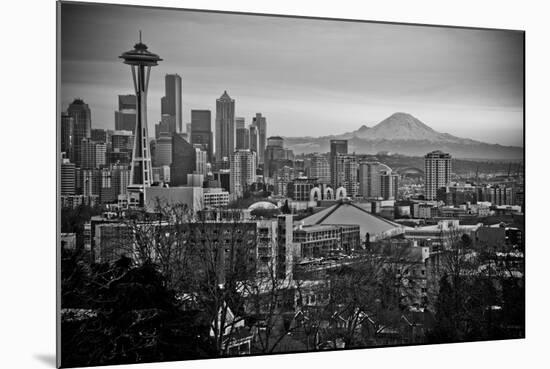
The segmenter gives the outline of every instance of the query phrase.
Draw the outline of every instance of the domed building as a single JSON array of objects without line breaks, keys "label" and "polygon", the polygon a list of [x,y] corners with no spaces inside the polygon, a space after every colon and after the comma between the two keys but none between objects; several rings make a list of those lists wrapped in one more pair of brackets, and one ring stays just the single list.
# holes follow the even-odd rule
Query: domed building
[{"label": "domed building", "polygon": [[259,201],[249,206],[248,210],[250,210],[250,211],[259,209],[266,210],[274,210],[278,209],[278,206],[275,204],[271,202],[267,201]]}]

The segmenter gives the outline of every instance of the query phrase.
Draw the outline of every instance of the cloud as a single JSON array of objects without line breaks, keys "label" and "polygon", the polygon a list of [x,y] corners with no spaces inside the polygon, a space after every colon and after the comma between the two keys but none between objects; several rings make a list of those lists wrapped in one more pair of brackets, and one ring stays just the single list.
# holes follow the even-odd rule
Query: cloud
[{"label": "cloud", "polygon": [[[116,107],[116,95],[129,92],[131,81],[128,69],[118,58],[120,53],[132,47],[139,29],[143,30],[144,41],[164,59],[152,72],[149,97],[149,124],[153,124],[160,119],[160,98],[163,94],[163,77],[165,73],[178,73],[183,77],[184,121],[190,121],[190,109],[210,108],[214,112],[215,100],[226,89],[236,100],[237,115],[250,118],[259,110],[268,117],[268,134],[295,135],[316,132],[332,134],[353,130],[365,123],[376,123],[395,111],[405,111],[427,117],[425,122],[437,130],[463,136],[507,144],[516,143],[523,124],[523,34],[515,32],[430,27],[227,14],[101,5],[62,4],[62,98],[64,103],[79,95],[91,105],[95,125],[113,128],[113,112]],[[491,135],[486,127],[497,130]]]}]

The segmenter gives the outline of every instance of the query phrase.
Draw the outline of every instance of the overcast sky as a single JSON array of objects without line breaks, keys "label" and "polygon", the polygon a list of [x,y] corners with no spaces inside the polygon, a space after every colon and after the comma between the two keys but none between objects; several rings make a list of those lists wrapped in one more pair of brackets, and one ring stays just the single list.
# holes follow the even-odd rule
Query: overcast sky
[{"label": "overcast sky", "polygon": [[150,50],[165,59],[151,71],[148,101],[149,134],[154,133],[153,125],[160,121],[160,99],[164,92],[164,74],[177,72],[183,79],[184,124],[190,121],[190,109],[210,109],[215,118],[215,100],[226,90],[236,102],[236,115],[245,117],[248,125],[256,112],[261,112],[267,117],[268,135],[299,136],[319,136],[353,131],[364,124],[372,126],[395,112],[408,112],[438,131],[492,143],[521,146],[523,138],[523,36],[520,32],[475,30],[353,22],[211,13],[102,5],[63,4],[61,19],[62,80],[61,91],[63,111],[76,96],[82,98],[92,109],[92,128],[114,129],[114,112],[117,108],[117,95],[133,93],[130,69],[117,56],[134,47],[140,29]]}]

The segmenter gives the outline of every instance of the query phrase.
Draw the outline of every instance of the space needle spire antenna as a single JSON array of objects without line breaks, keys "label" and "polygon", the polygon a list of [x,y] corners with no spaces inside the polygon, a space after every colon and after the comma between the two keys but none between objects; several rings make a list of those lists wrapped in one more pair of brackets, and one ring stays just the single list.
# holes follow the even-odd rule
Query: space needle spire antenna
[{"label": "space needle spire antenna", "polygon": [[130,178],[128,189],[129,205],[133,207],[138,207],[142,208],[146,205],[145,192],[145,188],[150,187],[152,180],[152,169],[148,138],[147,111],[147,93],[151,67],[158,65],[158,62],[162,60],[158,55],[148,51],[148,47],[142,43],[142,33],[139,29],[139,42],[135,44],[133,49],[123,53],[118,57],[124,60],[125,64],[130,65],[131,69],[133,83],[136,95],[136,123],[134,133],[134,142]]}]

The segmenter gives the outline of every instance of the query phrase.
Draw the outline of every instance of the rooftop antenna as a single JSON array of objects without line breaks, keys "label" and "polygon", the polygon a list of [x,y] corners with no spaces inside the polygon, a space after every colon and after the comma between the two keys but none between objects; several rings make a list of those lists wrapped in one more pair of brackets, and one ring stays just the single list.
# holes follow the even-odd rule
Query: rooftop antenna
[{"label": "rooftop antenna", "polygon": [[139,43],[142,43],[142,32],[143,31],[139,30]]}]

